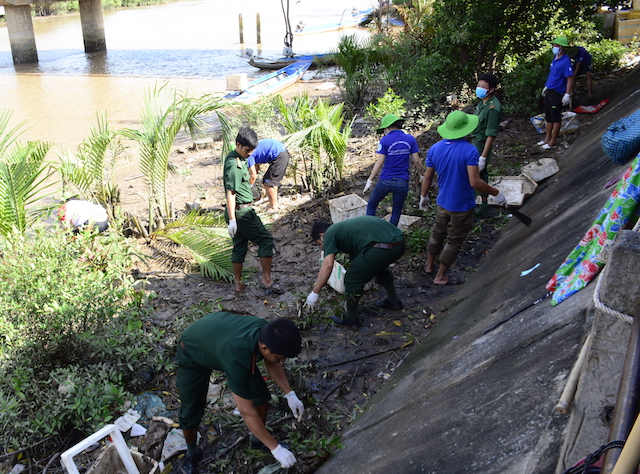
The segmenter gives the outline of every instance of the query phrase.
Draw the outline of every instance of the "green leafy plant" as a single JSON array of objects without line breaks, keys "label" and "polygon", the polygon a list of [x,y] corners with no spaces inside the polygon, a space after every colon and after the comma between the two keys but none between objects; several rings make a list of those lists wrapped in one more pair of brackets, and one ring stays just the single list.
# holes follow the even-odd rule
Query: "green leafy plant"
[{"label": "green leafy plant", "polygon": [[145,94],[140,130],[134,129],[122,129],[118,133],[137,142],[140,155],[140,168],[144,176],[144,182],[148,189],[148,220],[150,232],[164,226],[164,220],[171,214],[166,191],[166,185],[168,174],[172,169],[169,162],[171,148],[178,133],[183,129],[187,130],[193,138],[203,136],[201,115],[215,110],[223,129],[223,134],[228,137],[230,132],[230,128],[224,115],[219,109],[230,104],[224,99],[210,95],[197,99],[192,99],[173,90],[166,90],[165,85],[148,90]]},{"label": "green leafy plant", "polygon": [[75,157],[61,157],[61,165],[60,170],[63,180],[63,185],[71,184],[76,188],[83,198],[96,202],[102,203],[107,209],[111,209],[120,199],[120,191],[115,181],[115,168],[117,160],[125,155],[126,150],[122,141],[122,137],[116,134],[111,128],[107,119],[107,112],[97,115],[97,124],[92,126],[89,137],[79,146]]},{"label": "green leafy plant", "polygon": [[313,101],[309,99],[308,95],[297,96],[292,103],[286,104],[280,96],[275,102],[281,115],[281,122],[289,134],[284,140],[287,146],[301,151],[307,157],[302,160],[303,166],[305,187],[318,195],[324,190],[336,187],[341,188],[344,160],[347,150],[347,142],[352,132],[352,121],[345,123],[344,104],[330,105],[328,101],[323,100]]},{"label": "green leafy plant", "polygon": [[232,243],[228,236],[224,216],[220,214],[209,214],[201,215],[196,212],[192,212],[169,224],[164,228],[156,231],[155,235],[166,238],[189,249],[198,264],[203,276],[219,280],[233,281],[233,275],[231,256]]},{"label": "green leafy plant", "polygon": [[0,109],[0,235],[10,234],[14,229],[23,234],[29,226],[37,217],[38,211],[33,205],[42,198],[44,193],[53,183],[48,181],[54,172],[54,168],[45,162],[45,157],[50,147],[50,143],[30,142],[25,145],[17,142],[23,126],[24,121],[12,129],[7,129],[12,113],[10,109]]},{"label": "green leafy plant", "polygon": [[406,100],[395,93],[390,87],[382,97],[381,97],[374,103],[369,104],[366,109],[366,117],[379,122],[386,114],[394,114],[400,117],[403,117],[405,113],[405,104]]}]

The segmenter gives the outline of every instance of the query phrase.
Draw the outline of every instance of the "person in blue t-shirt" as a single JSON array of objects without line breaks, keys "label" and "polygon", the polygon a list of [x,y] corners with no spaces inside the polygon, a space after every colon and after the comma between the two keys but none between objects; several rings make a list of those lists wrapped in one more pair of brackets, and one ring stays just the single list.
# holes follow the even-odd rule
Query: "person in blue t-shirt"
[{"label": "person in blue t-shirt", "polygon": [[587,90],[587,100],[592,99],[592,58],[589,52],[583,46],[579,46],[575,47],[567,48],[567,55],[570,57],[574,71],[573,78],[573,85],[570,93],[572,93],[575,88],[577,77],[578,77],[584,74],[586,76]]},{"label": "person in blue t-shirt", "polygon": [[561,107],[569,105],[571,100],[570,95],[573,88],[573,78],[574,74],[570,58],[565,53],[565,49],[569,47],[568,41],[566,37],[562,36],[552,40],[552,51],[555,56],[550,66],[549,74],[542,92],[544,99],[544,105],[546,124],[546,134],[544,140],[539,141],[538,145],[545,149],[549,149],[555,147],[557,138],[561,127],[562,116],[561,115]]},{"label": "person in blue t-shirt", "polygon": [[[454,262],[466,238],[474,223],[475,197],[474,190],[494,196],[497,204],[506,207],[507,201],[504,194],[481,179],[478,166],[479,156],[478,149],[464,138],[475,130],[479,121],[478,116],[457,110],[450,113],[443,124],[436,129],[443,139],[432,146],[428,151],[419,208],[428,212],[429,200],[427,193],[437,172],[439,189],[436,201],[437,206],[435,220],[427,246],[427,257],[424,270],[429,275],[435,274],[433,283],[441,285],[459,284],[464,281],[448,276],[448,270]],[[439,254],[440,265],[436,274],[435,261]]]},{"label": "person in blue t-shirt", "polygon": [[278,188],[285,173],[290,160],[290,156],[283,143],[274,139],[261,139],[253,152],[249,157],[247,161],[251,186],[256,181],[257,175],[260,171],[260,165],[268,163],[269,166],[263,177],[263,184],[268,201],[267,212],[275,212],[278,208]]},{"label": "person in blue t-shirt", "polygon": [[422,174],[422,166],[420,162],[419,151],[416,139],[412,135],[405,133],[401,130],[404,121],[394,114],[387,114],[382,120],[379,128],[377,129],[378,133],[387,132],[380,140],[376,153],[377,160],[362,192],[366,193],[371,186],[378,172],[382,169],[378,183],[373,190],[368,203],[366,215],[375,216],[377,207],[387,194],[392,193],[393,203],[390,223],[397,226],[400,219],[405,200],[408,193],[410,173],[409,174],[410,160],[414,162],[420,174]]}]

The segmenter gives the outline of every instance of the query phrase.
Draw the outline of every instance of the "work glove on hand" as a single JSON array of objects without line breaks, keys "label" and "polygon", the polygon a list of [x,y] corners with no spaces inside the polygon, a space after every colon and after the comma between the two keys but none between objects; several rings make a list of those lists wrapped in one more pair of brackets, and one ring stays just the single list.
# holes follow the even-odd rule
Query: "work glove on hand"
[{"label": "work glove on hand", "polygon": [[565,106],[569,105],[571,100],[571,97],[569,93],[565,93],[563,96],[562,101],[562,105]]},{"label": "work glove on hand", "polygon": [[430,201],[428,196],[425,196],[420,198],[419,208],[425,212],[429,210],[429,203]]},{"label": "work glove on hand", "polygon": [[507,200],[505,195],[501,192],[499,192],[494,198],[497,205],[505,207],[507,207]]},{"label": "work glove on hand", "polygon": [[365,186],[363,190],[363,193],[365,193],[369,190],[373,183],[371,180],[367,180]]},{"label": "work glove on hand", "polygon": [[545,86],[542,91],[541,96],[544,97],[545,97],[546,93],[546,92],[548,88]]},{"label": "work glove on hand", "polygon": [[311,308],[315,308],[314,307],[317,302],[319,298],[319,294],[312,291],[308,296],[307,298],[304,306]]},{"label": "work glove on hand", "polygon": [[237,232],[238,228],[236,219],[232,219],[229,221],[228,228],[228,232],[231,238],[234,238]]},{"label": "work glove on hand", "polygon": [[291,467],[296,463],[296,459],[292,452],[282,446],[282,445],[278,444],[278,446],[273,450],[271,452],[275,459],[281,464],[282,468],[287,468]]},{"label": "work glove on hand", "polygon": [[300,422],[305,411],[303,403],[299,399],[294,390],[283,396],[287,401],[290,408],[296,419]]},{"label": "work glove on hand", "polygon": [[481,171],[485,169],[486,163],[486,157],[482,156],[479,158],[478,167],[480,172]]}]

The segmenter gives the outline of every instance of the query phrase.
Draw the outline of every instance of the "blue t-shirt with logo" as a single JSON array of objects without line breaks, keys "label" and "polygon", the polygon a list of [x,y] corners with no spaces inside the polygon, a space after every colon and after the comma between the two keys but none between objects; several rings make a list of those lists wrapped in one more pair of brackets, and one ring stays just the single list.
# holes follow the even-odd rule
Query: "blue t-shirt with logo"
[{"label": "blue t-shirt with logo", "polygon": [[380,140],[376,153],[385,155],[385,159],[380,176],[380,180],[394,178],[400,178],[408,180],[410,176],[409,174],[410,154],[419,152],[417,141],[412,135],[404,133],[402,130],[392,130]]},{"label": "blue t-shirt with logo", "polygon": [[268,163],[275,160],[280,153],[285,150],[285,146],[280,141],[273,139],[260,139],[257,146],[247,160],[247,166],[250,167],[257,163],[261,164]]},{"label": "blue t-shirt with logo", "polygon": [[426,161],[426,166],[436,169],[439,190],[436,202],[441,207],[451,212],[465,212],[475,208],[475,195],[474,190],[469,181],[467,166],[478,166],[479,155],[477,149],[463,138],[452,140],[443,139],[432,146],[428,151]]},{"label": "blue t-shirt with logo", "polygon": [[572,62],[568,55],[564,54],[560,57],[555,57],[550,66],[549,74],[545,85],[548,89],[552,89],[561,94],[565,94],[566,90],[567,78],[573,76]]}]

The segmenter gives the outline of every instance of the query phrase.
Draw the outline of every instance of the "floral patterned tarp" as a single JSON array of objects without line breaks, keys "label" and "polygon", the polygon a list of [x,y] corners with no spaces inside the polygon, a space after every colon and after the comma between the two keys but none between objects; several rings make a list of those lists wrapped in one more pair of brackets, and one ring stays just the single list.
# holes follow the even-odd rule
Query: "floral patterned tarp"
[{"label": "floral patterned tarp", "polygon": [[640,201],[640,155],[638,155],[631,164],[625,173],[593,224],[580,242],[567,257],[547,284],[546,288],[553,293],[551,304],[555,306],[586,286],[593,279],[605,264],[600,255],[605,244],[614,240],[617,234],[629,221]]}]

